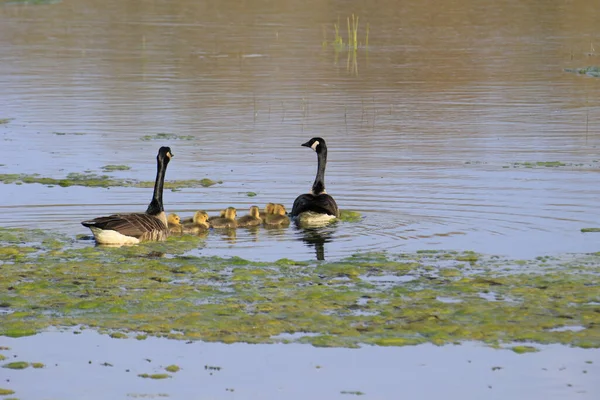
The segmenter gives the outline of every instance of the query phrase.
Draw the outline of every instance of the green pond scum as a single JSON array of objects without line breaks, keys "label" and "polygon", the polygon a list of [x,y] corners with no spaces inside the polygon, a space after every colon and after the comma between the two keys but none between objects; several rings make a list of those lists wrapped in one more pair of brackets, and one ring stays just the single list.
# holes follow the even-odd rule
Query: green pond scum
[{"label": "green pond scum", "polygon": [[256,262],[239,258],[201,257],[190,255],[190,251],[202,245],[202,239],[194,236],[173,237],[164,242],[117,248],[84,246],[70,238],[39,230],[0,229],[0,335],[16,337],[36,334],[52,327],[76,330],[91,329],[116,337],[144,339],[148,336],[223,342],[272,343],[298,342],[327,347],[357,347],[361,345],[401,346],[428,343],[439,345],[474,340],[496,347],[517,346],[511,349],[519,354],[537,343],[558,343],[587,348],[600,348],[600,253],[518,260],[467,252],[429,250],[405,254],[359,253],[342,260],[329,262],[282,260],[274,262]]},{"label": "green pond scum", "polygon": [[[43,177],[38,174],[0,174],[0,182],[7,184],[31,184],[35,183],[50,186],[71,187],[69,186],[101,187],[105,188],[112,187],[121,187],[152,188],[154,185],[154,181],[140,181],[133,179],[125,179],[115,178],[108,175],[101,175],[89,172],[82,173],[70,173],[64,178],[53,178]],[[208,178],[187,180],[166,181],[164,185],[165,189],[178,190],[187,188],[210,187],[223,181],[215,181]],[[109,171],[124,170],[130,168],[126,166],[106,166],[102,168],[111,167],[117,167]]]}]

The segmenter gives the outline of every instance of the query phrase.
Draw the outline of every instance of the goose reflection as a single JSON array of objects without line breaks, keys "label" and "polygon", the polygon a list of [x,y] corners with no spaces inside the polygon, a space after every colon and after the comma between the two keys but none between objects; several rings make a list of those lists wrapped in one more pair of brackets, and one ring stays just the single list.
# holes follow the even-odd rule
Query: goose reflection
[{"label": "goose reflection", "polygon": [[335,224],[331,224],[323,227],[302,227],[297,225],[298,232],[300,235],[299,239],[303,241],[309,247],[314,247],[316,255],[316,259],[320,261],[325,259],[325,244],[332,241],[336,230]]}]

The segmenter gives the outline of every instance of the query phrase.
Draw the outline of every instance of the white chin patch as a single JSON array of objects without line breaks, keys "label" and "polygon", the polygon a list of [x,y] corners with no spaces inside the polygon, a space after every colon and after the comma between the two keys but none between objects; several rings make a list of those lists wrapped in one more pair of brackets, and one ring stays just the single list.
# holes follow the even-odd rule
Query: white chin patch
[{"label": "white chin patch", "polygon": [[315,141],[311,146],[311,147],[315,152],[317,147],[320,143],[319,141]]}]

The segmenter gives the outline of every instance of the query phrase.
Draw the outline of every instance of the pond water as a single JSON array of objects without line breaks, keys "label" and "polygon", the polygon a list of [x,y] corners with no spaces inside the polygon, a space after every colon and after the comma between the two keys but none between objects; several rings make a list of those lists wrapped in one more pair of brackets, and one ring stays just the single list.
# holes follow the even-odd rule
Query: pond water
[{"label": "pond water", "polygon": [[[13,119],[0,127],[5,150],[0,173],[23,173],[62,178],[71,172],[98,171],[106,164],[128,165],[132,169],[111,175],[150,181],[154,179],[155,155],[159,145],[170,145],[175,155],[167,173],[167,180],[210,178],[224,182],[213,187],[165,193],[166,210],[187,215],[200,208],[214,213],[230,204],[243,210],[272,201],[284,203],[289,210],[296,195],[309,191],[316,168],[316,156],[299,145],[315,135],[326,138],[329,150],[326,184],[341,208],[362,212],[361,223],[342,223],[316,235],[291,228],[281,231],[237,232],[234,239],[210,234],[200,254],[235,255],[253,259],[314,258],[319,250],[329,259],[342,257],[361,249],[402,251],[427,248],[464,249],[522,257],[551,253],[597,251],[597,235],[580,233],[581,228],[600,224],[598,176],[600,111],[598,79],[563,72],[564,68],[600,64],[600,41],[595,31],[600,11],[594,1],[571,1],[553,5],[534,1],[472,4],[466,1],[445,4],[378,2],[376,6],[357,1],[288,1],[230,2],[85,0],[36,5],[31,2],[5,2],[0,8],[0,79],[2,86],[0,117]],[[80,220],[115,212],[144,210],[152,192],[147,189],[50,188],[37,185],[3,185],[0,224],[6,227],[38,227],[72,235],[87,233]],[[337,19],[344,42],[348,42],[346,18],[353,13],[359,18],[356,53],[333,45]],[[175,134],[181,139],[142,140],[146,135]],[[562,167],[526,166],[519,163],[564,162]]]},{"label": "pond water", "polygon": [[[428,344],[398,348],[367,346],[360,349],[326,349],[297,344],[257,345],[186,342],[152,338],[142,340],[113,338],[84,330],[81,334],[52,332],[21,339],[3,338],[0,343],[11,347],[5,354],[15,361],[39,362],[45,365],[42,369],[6,370],[2,373],[18,390],[16,394],[26,399],[73,398],[99,399],[154,398],[185,399],[199,398],[222,399],[328,399],[337,398],[396,399],[400,393],[406,398],[494,399],[597,399],[600,392],[596,379],[600,371],[599,350],[574,349],[559,345],[543,346],[539,353],[517,354],[510,350],[493,349],[469,342],[459,345],[437,346]],[[140,374],[168,374],[166,379],[140,378]],[[176,372],[168,372],[165,368],[173,364],[181,369]]]},{"label": "pond water", "polygon": [[[290,210],[296,196],[310,189],[316,170],[316,154],[300,145],[315,135],[327,139],[329,152],[325,184],[342,209],[361,212],[360,222],[341,222],[313,232],[295,228],[239,230],[229,236],[211,232],[193,254],[271,261],[282,258],[339,260],[358,251],[387,250],[395,253],[425,249],[471,250],[517,258],[598,251],[599,234],[580,232],[581,228],[600,226],[600,96],[600,79],[563,70],[600,64],[599,8],[597,0],[472,2],[320,1],[66,0],[0,0],[0,139],[3,145],[0,174],[33,174],[60,179],[71,173],[101,173],[104,165],[127,165],[131,169],[108,173],[117,178],[153,181],[157,148],[170,145],[175,156],[168,169],[167,180],[210,179],[223,182],[208,188],[189,188],[164,192],[165,209],[185,217],[202,208],[212,214],[234,205],[242,216],[250,205],[281,202]],[[253,346],[192,343],[154,339],[141,342],[53,332],[20,339],[1,338],[17,356],[47,364],[43,370],[9,371],[10,384],[20,398],[93,398],[91,390],[104,390],[113,397],[156,397],[165,392],[175,399],[195,396],[198,373],[210,398],[329,398],[367,393],[366,398],[395,398],[400,390],[409,397],[488,398],[598,398],[599,388],[584,370],[597,371],[598,351],[547,346],[540,353],[520,355],[469,345],[439,348],[428,345],[402,348],[318,349],[296,345]],[[44,228],[73,238],[90,232],[79,223],[83,220],[111,213],[145,211],[152,189],[65,187],[15,183],[0,185],[0,227]],[[176,378],[157,381],[128,376],[123,370],[156,373],[166,363],[184,367]],[[348,43],[347,18],[353,14],[359,18],[356,52],[334,43],[337,22],[343,42]],[[225,368],[211,377],[203,368],[212,362]],[[93,246],[90,240],[77,240],[77,246]],[[30,382],[43,383],[44,393]]]}]

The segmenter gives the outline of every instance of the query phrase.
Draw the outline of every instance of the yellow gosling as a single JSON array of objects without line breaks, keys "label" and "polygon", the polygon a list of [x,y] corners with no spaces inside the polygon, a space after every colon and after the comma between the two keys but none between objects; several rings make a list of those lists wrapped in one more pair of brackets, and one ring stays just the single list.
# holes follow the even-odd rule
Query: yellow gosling
[{"label": "yellow gosling", "polygon": [[249,212],[249,214],[239,218],[237,221],[237,227],[248,227],[260,225],[262,223],[262,219],[260,216],[260,209],[256,206],[251,206]]},{"label": "yellow gosling", "polygon": [[183,228],[181,224],[181,220],[178,214],[174,213],[170,213],[167,218],[168,228],[170,233],[181,233],[183,232]]},{"label": "yellow gosling", "polygon": [[260,211],[260,217],[263,221],[265,219],[267,215],[272,214],[273,214],[273,209],[275,205],[275,204],[271,202],[266,204],[264,211]]},{"label": "yellow gosling", "polygon": [[228,207],[225,212],[223,217],[216,218],[209,222],[210,226],[214,228],[236,228],[237,226],[235,219],[237,215],[237,210],[233,207]]},{"label": "yellow gosling", "polygon": [[203,211],[196,211],[192,219],[192,224],[185,225],[183,229],[184,233],[196,234],[207,231],[209,229],[208,218],[208,214]]},{"label": "yellow gosling", "polygon": [[290,224],[290,218],[286,215],[286,211],[284,206],[280,204],[274,204],[274,210],[273,214],[269,214],[265,219],[264,224],[267,226],[286,226]]}]

